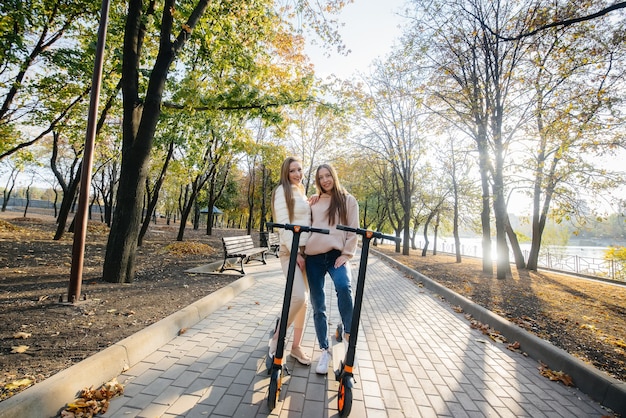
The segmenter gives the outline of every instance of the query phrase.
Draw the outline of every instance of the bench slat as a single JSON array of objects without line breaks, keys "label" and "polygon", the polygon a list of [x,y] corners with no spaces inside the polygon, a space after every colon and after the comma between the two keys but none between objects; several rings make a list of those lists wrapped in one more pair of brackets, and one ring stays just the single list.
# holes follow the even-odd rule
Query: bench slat
[{"label": "bench slat", "polygon": [[[246,264],[253,259],[266,263],[265,255],[269,248],[255,247],[254,243],[250,235],[244,235],[246,236],[224,237],[222,239],[224,250],[224,260],[220,272],[227,270],[234,270],[245,274],[243,267],[244,261]],[[238,258],[239,260],[240,268],[227,268],[226,263],[229,258]],[[253,258],[253,256],[261,257],[259,258]]]},{"label": "bench slat", "polygon": [[269,234],[268,232],[268,240],[267,238],[268,244],[269,252],[273,254],[277,257],[279,257],[280,243],[280,238],[278,233],[274,232],[270,232]]}]

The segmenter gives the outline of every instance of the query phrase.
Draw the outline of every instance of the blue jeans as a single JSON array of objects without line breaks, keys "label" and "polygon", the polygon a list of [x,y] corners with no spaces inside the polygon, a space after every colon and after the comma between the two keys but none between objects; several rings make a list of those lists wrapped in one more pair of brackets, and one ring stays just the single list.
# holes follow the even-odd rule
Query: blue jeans
[{"label": "blue jeans", "polygon": [[338,268],[334,267],[335,260],[342,254],[337,249],[330,252],[313,256],[309,255],[306,259],[306,269],[309,286],[311,303],[314,314],[314,322],[317,338],[321,349],[329,349],[328,334],[328,320],[326,311],[325,292],[325,274],[328,273],[333,280],[337,296],[339,310],[345,332],[350,332],[354,305],[353,301],[351,283],[351,274],[348,262]]}]

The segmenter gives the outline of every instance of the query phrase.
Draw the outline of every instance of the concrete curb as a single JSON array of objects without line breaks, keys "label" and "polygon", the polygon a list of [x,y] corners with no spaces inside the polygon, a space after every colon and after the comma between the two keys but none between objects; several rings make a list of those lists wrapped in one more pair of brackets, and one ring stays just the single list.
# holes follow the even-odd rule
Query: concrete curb
[{"label": "concrete curb", "polygon": [[169,316],[68,368],[0,403],[0,418],[31,417],[56,417],[66,404],[75,399],[80,390],[86,387],[97,387],[119,375],[176,337],[181,329],[191,327],[253,285],[255,281],[254,276],[246,275],[225,287],[218,290]]},{"label": "concrete curb", "polygon": [[580,390],[605,407],[622,416],[626,416],[626,383],[613,378],[576,358],[565,351],[557,347],[466,298],[445,287],[422,274],[403,265],[392,258],[375,250],[371,249],[376,255],[405,274],[422,282],[425,287],[441,296],[452,305],[461,307],[463,311],[472,315],[472,317],[498,331],[510,341],[519,341],[522,350],[535,360],[541,361],[555,371],[562,371],[572,377],[573,381]]}]

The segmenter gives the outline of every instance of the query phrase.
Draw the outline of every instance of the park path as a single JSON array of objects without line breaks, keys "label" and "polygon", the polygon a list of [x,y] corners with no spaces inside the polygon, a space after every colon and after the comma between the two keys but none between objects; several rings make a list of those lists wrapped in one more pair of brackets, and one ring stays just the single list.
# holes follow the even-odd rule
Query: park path
[{"label": "park path", "polygon": [[[537,361],[506,349],[504,344],[494,342],[469,326],[463,315],[452,310],[449,304],[377,257],[370,255],[357,352],[358,359],[352,417],[601,417],[609,413],[580,391],[549,380],[539,374]],[[310,368],[297,364],[288,355],[286,363],[290,374],[283,379],[283,385],[276,408],[270,412],[267,405],[269,378],[265,366],[268,334],[281,310],[285,281],[277,259],[271,257],[267,265],[247,266],[246,271],[256,279],[252,286],[118,377],[125,386],[124,396],[112,400],[107,416],[116,418],[141,417],[310,417],[321,418],[337,416],[337,383],[330,367],[327,377],[315,374],[315,362],[319,356],[310,310],[303,344],[315,361]],[[331,331],[335,327],[338,316],[331,280],[327,280]],[[343,343],[333,342],[334,369],[343,355]],[[355,278],[358,260],[353,264]]]}]

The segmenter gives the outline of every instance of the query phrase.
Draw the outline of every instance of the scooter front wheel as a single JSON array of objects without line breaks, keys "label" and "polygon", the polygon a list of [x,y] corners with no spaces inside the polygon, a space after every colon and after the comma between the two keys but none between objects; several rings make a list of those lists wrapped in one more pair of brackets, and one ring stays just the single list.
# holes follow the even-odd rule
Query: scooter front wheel
[{"label": "scooter front wheel", "polygon": [[353,398],[352,387],[352,381],[349,379],[341,379],[339,384],[338,395],[338,411],[340,417],[346,417],[350,414],[352,405]]},{"label": "scooter front wheel", "polygon": [[268,406],[270,411],[276,407],[277,400],[280,392],[282,379],[281,370],[277,369],[278,370],[273,370],[270,379],[268,399]]}]

